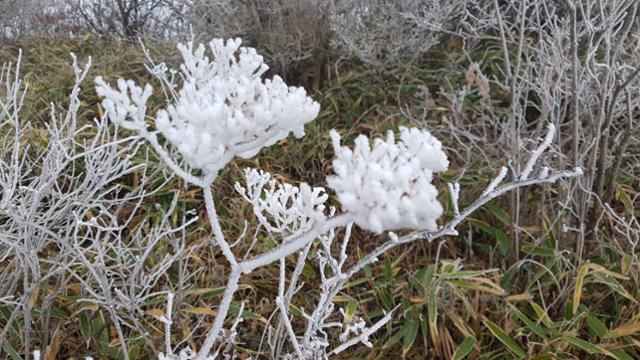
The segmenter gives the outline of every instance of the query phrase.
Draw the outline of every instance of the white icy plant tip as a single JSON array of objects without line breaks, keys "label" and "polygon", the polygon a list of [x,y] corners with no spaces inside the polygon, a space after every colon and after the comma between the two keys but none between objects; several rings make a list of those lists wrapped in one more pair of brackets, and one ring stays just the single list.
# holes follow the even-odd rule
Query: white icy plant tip
[{"label": "white icy plant tip", "polygon": [[97,94],[104,98],[102,105],[105,111],[105,115],[113,122],[118,125],[130,130],[139,130],[145,128],[146,103],[148,99],[152,94],[152,88],[149,84],[145,85],[144,89],[138,86],[131,80],[120,79],[117,81],[118,89],[113,89],[105,82],[101,76],[97,76],[95,80]]},{"label": "white icy plant tip", "polygon": [[205,46],[199,45],[195,50],[192,43],[178,46],[184,59],[181,70],[184,81],[176,102],[157,114],[157,129],[176,147],[187,162],[194,168],[202,169],[206,172],[216,172],[235,156],[252,157],[263,147],[271,145],[287,136],[291,131],[300,138],[304,133],[304,125],[314,119],[319,111],[319,104],[308,97],[304,89],[299,87],[288,87],[280,77],[276,76],[270,80],[262,80],[261,76],[268,68],[253,48],[240,47],[240,40],[227,40],[215,39],[209,43],[215,58],[209,60],[205,53]]},{"label": "white icy plant tip", "polygon": [[369,138],[363,135],[357,136],[353,150],[340,146],[340,135],[333,129],[331,135],[336,155],[333,166],[336,175],[328,178],[327,183],[336,193],[343,210],[351,214],[356,224],[362,228],[377,232],[406,228],[425,230],[437,230],[436,219],[442,215],[443,209],[437,199],[438,191],[432,183],[433,173],[447,171],[448,161],[440,142],[427,131],[414,128],[400,127],[400,139],[396,142],[394,133],[389,131],[386,140],[375,138],[371,147]]},{"label": "white icy plant tip", "polygon": [[[302,87],[290,87],[279,77],[263,80],[262,76],[268,68],[254,48],[240,47],[241,39],[229,40],[215,39],[208,43],[214,58],[207,57],[205,46],[201,44],[195,47],[192,42],[178,46],[184,61],[180,68],[181,86],[173,103],[158,112],[155,121],[157,129],[180,153],[183,158],[192,168],[201,169],[208,173],[214,173],[221,169],[235,156],[247,158],[255,155],[261,148],[272,145],[292,132],[299,138],[304,134],[304,125],[318,116],[319,104],[311,99]],[[99,77],[96,82],[99,95],[105,96],[104,105],[110,118],[116,123],[128,125],[139,121],[134,95],[139,89],[133,83],[122,80],[118,82],[119,91],[110,88]],[[151,89],[145,86],[144,95]],[[127,122],[129,117],[134,121]],[[130,98],[127,89],[132,94]]]},{"label": "white icy plant tip", "polygon": [[286,183],[279,183],[272,179],[271,173],[246,167],[244,171],[247,185],[246,189],[236,181],[235,187],[236,191],[252,204],[254,213],[261,224],[271,233],[292,233],[310,228],[315,220],[324,219],[325,202],[329,198],[323,187],[312,187],[305,183],[301,183],[299,187]]}]

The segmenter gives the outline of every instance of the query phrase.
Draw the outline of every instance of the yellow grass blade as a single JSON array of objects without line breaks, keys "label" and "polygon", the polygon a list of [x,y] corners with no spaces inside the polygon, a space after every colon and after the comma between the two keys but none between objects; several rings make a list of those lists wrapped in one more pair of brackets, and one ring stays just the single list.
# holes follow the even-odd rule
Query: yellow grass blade
[{"label": "yellow grass blade", "polygon": [[613,338],[618,337],[626,336],[634,334],[638,332],[640,332],[640,323],[631,323],[633,324],[624,325],[616,328],[610,331],[609,336]]},{"label": "yellow grass blade", "polygon": [[580,303],[582,293],[582,289],[584,281],[589,269],[589,264],[585,264],[580,267],[578,274],[574,291],[572,309],[573,314],[576,314]]}]

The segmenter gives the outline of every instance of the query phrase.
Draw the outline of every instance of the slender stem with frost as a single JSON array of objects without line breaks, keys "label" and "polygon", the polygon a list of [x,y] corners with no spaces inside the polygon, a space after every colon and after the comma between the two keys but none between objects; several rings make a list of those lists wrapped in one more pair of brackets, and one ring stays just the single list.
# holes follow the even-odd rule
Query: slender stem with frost
[{"label": "slender stem with frost", "polygon": [[209,219],[216,241],[222,252],[225,257],[230,264],[235,267],[237,265],[237,261],[235,256],[231,250],[231,247],[225,239],[220,226],[215,208],[215,206],[210,186],[202,186],[205,203],[206,208]]},{"label": "slender stem with frost", "polygon": [[392,316],[395,310],[395,309],[388,313],[381,319],[372,326],[358,336],[351,339],[334,349],[328,354],[330,355],[337,354],[361,342],[366,340],[369,336],[373,334],[392,319]]},{"label": "slender stem with frost", "polygon": [[281,316],[282,319],[286,328],[292,344],[296,353],[300,359],[304,359],[304,356],[302,352],[294,331],[288,316],[288,312],[282,299],[279,295],[276,299],[276,303],[280,310]]},{"label": "slender stem with frost", "polygon": [[227,283],[225,291],[213,324],[208,333],[204,343],[197,354],[194,360],[204,360],[210,352],[223,326],[235,292],[238,288],[238,284],[241,273],[237,266],[232,266],[232,270]]},{"label": "slender stem with frost", "polygon": [[268,252],[247,260],[239,264],[244,274],[248,273],[259,267],[267,265],[283,257],[285,257],[301,249],[318,236],[331,229],[346,225],[352,221],[350,214],[340,214],[324,221],[318,222],[309,230],[305,233],[301,234],[293,235],[284,239],[282,244],[274,249]]},{"label": "slender stem with frost", "polygon": [[350,269],[346,273],[346,277],[349,278],[369,264],[373,263],[382,254],[399,245],[422,239],[426,240],[430,242],[443,236],[457,234],[456,226],[478,209],[490,201],[510,191],[523,187],[538,184],[548,184],[553,183],[562,178],[567,178],[579,176],[583,173],[579,167],[572,171],[565,171],[554,174],[544,178],[536,178],[524,180],[517,180],[500,187],[480,197],[462,211],[441,228],[435,232],[427,231],[420,232],[398,238],[397,240],[387,242],[377,248],[372,252],[366,256]]},{"label": "slender stem with frost", "polygon": [[[227,314],[234,294],[238,287],[238,282],[242,273],[247,274],[255,269],[269,264],[287,256],[303,248],[310,242],[323,233],[331,229],[346,225],[351,222],[351,216],[347,214],[341,214],[324,221],[320,221],[314,224],[314,226],[305,233],[290,236],[284,239],[282,244],[271,251],[239,263],[232,263],[232,270],[221,302],[213,325],[209,331],[206,338],[195,359],[196,360],[203,360],[211,350],[217,338],[222,327]],[[205,201],[210,194],[210,190],[204,189],[205,193]],[[208,206],[208,210],[215,214],[215,208]],[[210,205],[214,205],[212,201]]]}]

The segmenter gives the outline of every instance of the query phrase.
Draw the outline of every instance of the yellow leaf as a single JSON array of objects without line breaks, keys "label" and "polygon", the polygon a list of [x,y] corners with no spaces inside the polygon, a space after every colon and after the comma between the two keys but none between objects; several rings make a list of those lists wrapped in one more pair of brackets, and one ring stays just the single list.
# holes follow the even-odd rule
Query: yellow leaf
[{"label": "yellow leaf", "polygon": [[589,269],[589,264],[585,264],[580,267],[578,274],[574,291],[572,309],[573,314],[576,314],[580,303],[582,293],[582,289],[584,281]]},{"label": "yellow leaf", "polygon": [[628,274],[630,272],[632,265],[634,261],[634,257],[633,257],[630,255],[626,255],[622,257],[621,262],[621,269],[624,274]]},{"label": "yellow leaf", "polygon": [[419,303],[426,304],[428,301],[428,297],[416,296],[410,296],[409,300],[413,303]]},{"label": "yellow leaf", "polygon": [[[220,296],[224,295],[225,287],[218,287],[216,288],[201,288],[192,290],[187,293],[189,295],[201,296],[204,295],[216,296]],[[238,287],[237,291],[248,290],[246,289],[251,289],[251,286],[246,284],[240,284]]]},{"label": "yellow leaf", "polygon": [[217,311],[215,311],[209,308],[203,307],[194,307],[192,308],[182,309],[183,312],[195,314],[204,315],[209,315],[213,316],[217,315]]},{"label": "yellow leaf", "polygon": [[505,294],[506,292],[502,287],[493,281],[486,278],[482,278],[478,277],[479,278],[475,278],[475,281],[479,281],[488,285],[493,288],[500,293],[497,294]]},{"label": "yellow leaf", "polygon": [[332,298],[332,302],[347,302],[352,300],[353,298],[348,296],[338,295],[337,295]]},{"label": "yellow leaf", "polygon": [[61,335],[60,330],[61,332],[61,329],[59,325],[55,330],[47,348],[44,358],[46,360],[55,360],[57,357],[59,349]]},{"label": "yellow leaf", "polygon": [[29,297],[28,305],[29,309],[33,309],[33,307],[34,307],[39,294],[40,288],[38,287],[36,287]]},{"label": "yellow leaf", "polygon": [[616,328],[610,331],[609,336],[612,337],[619,337],[631,335],[635,333],[640,332],[640,323],[634,323],[632,324],[624,325]]},{"label": "yellow leaf", "polygon": [[497,289],[482,285],[471,282],[466,282],[454,280],[452,280],[448,283],[456,287],[467,288],[483,292],[485,292],[497,295],[504,295],[504,290],[500,288],[498,289]]},{"label": "yellow leaf", "polygon": [[537,317],[538,320],[543,322],[544,323],[546,327],[550,327],[552,324],[552,322],[546,311],[541,306],[536,303],[530,300],[530,304],[536,313]]},{"label": "yellow leaf", "polygon": [[524,293],[520,294],[517,294],[506,297],[506,299],[508,302],[512,302],[527,301],[532,300],[532,296],[528,293]]},{"label": "yellow leaf", "polygon": [[584,265],[587,266],[591,269],[595,271],[605,273],[605,274],[617,279],[622,280],[628,280],[630,279],[626,276],[608,270],[600,265],[596,264],[588,264]]},{"label": "yellow leaf", "polygon": [[166,312],[164,309],[151,309],[144,312],[148,315],[150,315],[156,317],[160,317],[165,316]]}]

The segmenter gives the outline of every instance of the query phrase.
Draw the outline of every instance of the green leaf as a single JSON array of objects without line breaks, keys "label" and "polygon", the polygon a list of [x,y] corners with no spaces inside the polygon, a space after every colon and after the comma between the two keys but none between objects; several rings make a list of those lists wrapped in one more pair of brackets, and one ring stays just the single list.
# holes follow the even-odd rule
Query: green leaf
[{"label": "green leaf", "polygon": [[631,356],[626,353],[623,349],[619,348],[617,349],[615,349],[611,350],[611,351],[616,359],[621,360],[635,360]]},{"label": "green leaf", "polygon": [[416,318],[408,318],[406,323],[403,329],[403,349],[402,353],[404,357],[410,350],[416,338],[418,332],[419,324]]},{"label": "green leaf", "polygon": [[511,221],[509,215],[501,208],[495,205],[489,205],[485,207],[491,212],[492,216],[493,215],[501,222],[506,225],[511,225]]},{"label": "green leaf", "polygon": [[507,237],[505,232],[501,229],[492,226],[480,220],[474,219],[467,220],[475,227],[484,233],[490,236],[495,238],[500,252],[503,256],[507,255],[509,247]]},{"label": "green leaf", "polygon": [[431,265],[427,267],[421,280],[422,285],[425,291],[427,291],[431,288],[433,277],[435,270],[435,265]]},{"label": "green leaf", "polygon": [[591,313],[589,313],[586,318],[587,326],[591,334],[598,337],[603,338],[607,335],[609,331],[607,327],[596,317]]},{"label": "green leaf", "polygon": [[523,313],[519,310],[517,308],[513,307],[512,309],[514,312],[517,318],[524,323],[527,328],[536,335],[543,339],[546,339],[546,335],[545,331],[531,320]]},{"label": "green leaf", "polygon": [[547,221],[546,220],[544,221],[545,227],[545,231],[547,232],[547,236],[545,238],[545,243],[546,247],[554,249],[557,249],[557,240],[554,233],[552,229],[548,228],[550,227]]},{"label": "green leaf", "polygon": [[300,317],[304,317],[304,315],[301,309],[292,304],[289,304],[289,312],[290,312],[295,316]]},{"label": "green leaf", "polygon": [[613,353],[603,348],[591,343],[576,337],[567,336],[562,337],[568,342],[576,347],[588,352],[592,354],[600,354],[615,357]]},{"label": "green leaf", "polygon": [[428,316],[429,322],[431,325],[435,325],[437,320],[437,300],[436,291],[431,291],[429,295],[428,310]]},{"label": "green leaf", "polygon": [[306,262],[303,268],[302,274],[305,278],[309,279],[313,279],[317,278],[317,274],[312,264],[308,262]]},{"label": "green leaf", "polygon": [[7,342],[5,342],[5,344],[3,346],[4,349],[11,358],[11,359],[16,360],[22,360],[22,358],[14,348]]},{"label": "green leaf", "polygon": [[82,313],[81,315],[80,313],[80,319],[81,333],[85,340],[87,344],[88,345],[91,339],[91,326],[89,320],[86,315],[86,314]]},{"label": "green leaf", "polygon": [[494,230],[497,229],[493,227],[487,223],[483,221],[475,219],[468,219],[469,222],[475,227],[486,234],[492,236],[494,235]]},{"label": "green leaf", "polygon": [[526,244],[522,246],[522,251],[528,254],[532,255],[536,255],[544,257],[555,257],[556,253],[555,249],[547,247],[541,246],[536,246],[526,245]]},{"label": "green leaf", "polygon": [[[0,306],[0,316],[6,320],[4,321],[8,321],[11,317],[14,310],[14,307],[10,306]],[[20,328],[17,320],[15,318],[12,323],[12,327],[13,327],[15,331],[20,332]]]},{"label": "green leaf", "polygon": [[142,348],[143,348],[143,344],[140,342],[135,342],[131,347],[129,350],[129,359],[135,360],[139,358],[139,355]]},{"label": "green leaf", "polygon": [[508,256],[509,248],[508,240],[506,234],[503,230],[499,229],[495,229],[494,233],[500,254],[504,257]]},{"label": "green leaf", "polygon": [[595,272],[594,270],[593,275],[600,280],[600,281],[608,286],[613,290],[624,297],[636,303],[637,301],[615,278],[607,274],[600,272]]},{"label": "green leaf", "polygon": [[617,186],[616,189],[617,198],[623,203],[625,209],[629,215],[634,216],[634,208],[633,203],[628,195],[621,186]]},{"label": "green leaf", "polygon": [[398,343],[401,338],[403,337],[404,333],[403,331],[399,331],[392,336],[385,342],[383,346],[383,350],[387,349]]},{"label": "green leaf", "polygon": [[503,330],[499,326],[492,322],[488,320],[484,320],[483,323],[496,338],[506,346],[509,350],[515,354],[520,358],[524,357],[526,354],[524,350]]},{"label": "green leaf", "polygon": [[453,360],[460,360],[467,356],[473,349],[473,347],[476,343],[476,339],[472,337],[468,337],[458,346],[453,356]]},{"label": "green leaf", "polygon": [[358,279],[357,279],[347,283],[344,285],[343,289],[346,289],[358,286],[363,284],[369,282],[369,278],[365,277],[363,277]]},{"label": "green leaf", "polygon": [[392,283],[394,278],[393,274],[393,270],[390,257],[386,254],[385,253],[384,260],[384,266],[386,279],[387,283]]},{"label": "green leaf", "polygon": [[[364,272],[367,279],[372,280],[373,278],[373,276],[371,268],[369,266],[365,266],[363,269],[363,273]],[[361,249],[358,248],[357,251],[357,256],[359,260],[363,258],[364,256],[364,255]]]},{"label": "green leaf", "polygon": [[348,301],[346,309],[346,314],[349,319],[350,319],[355,315],[357,308],[357,304],[358,304],[356,299],[352,299]]},{"label": "green leaf", "polygon": [[389,310],[393,308],[395,306],[393,298],[391,294],[387,289],[383,288],[379,288],[378,291],[378,296],[382,303],[385,309]]},{"label": "green leaf", "polygon": [[513,279],[517,273],[519,269],[519,268],[518,264],[511,266],[503,275],[500,280],[500,286],[504,289],[509,289]]}]

